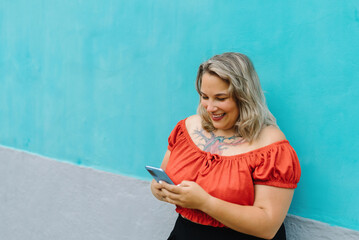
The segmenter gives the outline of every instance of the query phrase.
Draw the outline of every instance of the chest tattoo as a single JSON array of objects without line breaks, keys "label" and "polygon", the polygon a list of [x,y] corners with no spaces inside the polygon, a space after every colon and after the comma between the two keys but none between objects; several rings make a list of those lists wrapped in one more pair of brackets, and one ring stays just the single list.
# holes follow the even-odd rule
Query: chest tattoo
[{"label": "chest tattoo", "polygon": [[194,130],[194,134],[199,141],[201,143],[197,145],[202,148],[203,151],[209,152],[213,154],[217,154],[221,155],[225,149],[226,149],[230,146],[235,146],[245,142],[245,139],[244,139],[240,137],[233,136],[231,137],[217,136],[212,132],[210,132],[211,137],[207,137],[203,132],[205,130],[201,129],[203,130]]}]

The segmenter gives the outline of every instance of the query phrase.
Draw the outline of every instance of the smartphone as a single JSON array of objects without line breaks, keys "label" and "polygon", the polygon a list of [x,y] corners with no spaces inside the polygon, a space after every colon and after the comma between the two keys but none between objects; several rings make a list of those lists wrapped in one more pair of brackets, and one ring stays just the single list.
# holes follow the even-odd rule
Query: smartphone
[{"label": "smartphone", "polygon": [[147,170],[157,182],[162,181],[166,182],[170,184],[174,185],[173,181],[170,179],[163,169],[150,166],[145,166],[145,167]]}]

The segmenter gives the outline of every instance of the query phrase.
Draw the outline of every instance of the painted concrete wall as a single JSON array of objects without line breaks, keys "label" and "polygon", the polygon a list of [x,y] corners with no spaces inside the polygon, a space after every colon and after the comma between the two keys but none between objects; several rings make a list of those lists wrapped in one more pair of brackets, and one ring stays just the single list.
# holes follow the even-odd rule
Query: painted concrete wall
[{"label": "painted concrete wall", "polygon": [[[0,147],[0,225],[1,239],[12,240],[66,240],[76,240],[80,239],[97,240],[113,240],[166,239],[172,229],[177,216],[173,206],[156,200],[150,192],[149,182],[65,163],[23,152],[16,150]],[[339,239],[352,240],[359,240],[359,232],[327,225],[322,223],[304,218],[288,215],[285,221],[288,240],[335,240]]]},{"label": "painted concrete wall", "polygon": [[357,80],[359,76],[359,2],[355,0],[342,1],[324,0],[282,1],[164,1],[110,1],[75,1],[16,0],[0,2],[0,144],[36,153],[60,160],[149,181],[143,166],[147,164],[159,165],[166,147],[168,135],[178,120],[194,113],[198,100],[193,86],[198,65],[211,56],[226,51],[240,51],[251,57],[257,69],[267,96],[269,107],[277,118],[280,126],[296,150],[301,161],[303,173],[290,210],[292,214],[325,222],[334,225],[359,230],[359,208],[355,207],[359,199],[359,192],[355,190],[359,182],[356,172],[359,168],[359,143],[357,139],[359,110],[357,104],[359,84]]}]

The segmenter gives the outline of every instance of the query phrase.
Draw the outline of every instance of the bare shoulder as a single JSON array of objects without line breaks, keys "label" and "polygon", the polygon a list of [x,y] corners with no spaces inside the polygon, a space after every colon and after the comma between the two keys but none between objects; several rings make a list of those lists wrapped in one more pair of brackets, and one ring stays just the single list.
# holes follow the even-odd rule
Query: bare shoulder
[{"label": "bare shoulder", "polygon": [[196,129],[200,127],[201,127],[201,117],[198,115],[193,115],[189,117],[186,120],[185,125],[186,123],[186,128],[189,130]]},{"label": "bare shoulder", "polygon": [[264,146],[280,141],[285,140],[286,138],[283,132],[276,126],[270,125],[271,126],[267,126],[261,130],[258,140],[259,145]]}]

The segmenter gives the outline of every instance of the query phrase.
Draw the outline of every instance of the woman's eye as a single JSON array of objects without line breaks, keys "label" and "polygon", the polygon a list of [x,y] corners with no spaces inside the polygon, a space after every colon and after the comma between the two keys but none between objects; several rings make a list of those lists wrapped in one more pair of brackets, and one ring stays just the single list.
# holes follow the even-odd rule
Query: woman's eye
[{"label": "woman's eye", "polygon": [[220,101],[224,101],[228,98],[218,98],[216,99]]},{"label": "woman's eye", "polygon": [[209,98],[206,96],[202,96],[201,95],[202,99],[207,100]]}]

